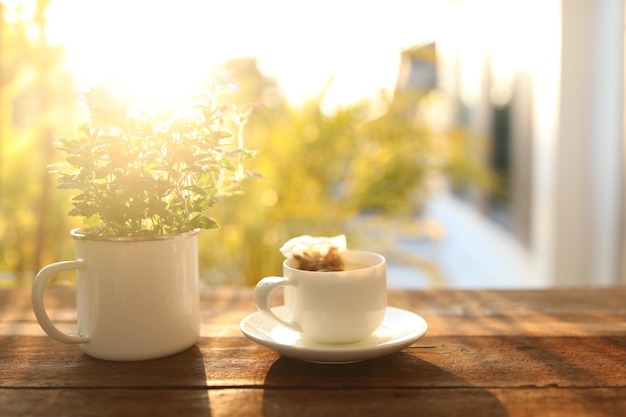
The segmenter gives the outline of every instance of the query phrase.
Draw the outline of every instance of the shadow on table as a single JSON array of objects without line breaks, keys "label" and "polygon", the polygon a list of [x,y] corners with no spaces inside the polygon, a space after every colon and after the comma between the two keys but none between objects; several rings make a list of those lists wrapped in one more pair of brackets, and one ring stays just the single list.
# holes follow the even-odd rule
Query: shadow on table
[{"label": "shadow on table", "polygon": [[502,403],[486,389],[474,386],[462,379],[427,362],[404,353],[397,353],[384,358],[344,365],[317,364],[281,357],[272,365],[266,377],[263,404],[264,416],[275,416],[294,415],[300,417],[323,415],[359,416],[366,415],[395,416],[422,415],[428,416],[477,415],[485,417],[508,417],[508,412]]},{"label": "shadow on table", "polygon": [[[95,359],[78,352],[78,347],[65,345],[34,336],[31,343],[44,343],[42,349],[49,346],[47,359],[39,361],[47,366],[34,368],[22,366],[7,375],[7,380],[20,389],[12,389],[0,394],[0,416],[37,415],[94,417],[113,416],[141,416],[148,415],[152,417],[189,416],[211,416],[209,397],[206,387],[206,375],[203,357],[199,348],[195,346],[181,353],[160,359],[132,362],[117,362]],[[7,356],[7,363],[16,361],[11,352],[16,351],[17,346],[11,343],[11,338],[0,339],[0,369],[3,362],[3,356]],[[21,360],[28,362],[35,359],[22,355]],[[24,339],[13,338],[18,343],[24,344]]]},{"label": "shadow on table", "polygon": [[[121,363],[115,362],[93,361],[104,363],[109,375],[119,372],[120,379],[112,382],[123,387],[124,383],[130,383],[132,390],[124,389],[114,395],[123,395],[126,406],[123,415],[178,416],[211,416],[210,402],[206,385],[206,371],[202,353],[196,345],[185,351],[165,358],[146,361]],[[134,408],[138,413],[128,412]]]}]

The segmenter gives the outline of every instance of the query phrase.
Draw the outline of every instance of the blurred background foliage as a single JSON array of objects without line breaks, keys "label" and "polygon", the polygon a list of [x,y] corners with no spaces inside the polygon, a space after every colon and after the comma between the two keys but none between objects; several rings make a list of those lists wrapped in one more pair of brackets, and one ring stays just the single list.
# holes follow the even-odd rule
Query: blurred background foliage
[{"label": "blurred background foliage", "polygon": [[[357,103],[328,114],[320,110],[325,91],[297,108],[289,106],[283,98],[275,80],[262,75],[254,58],[242,58],[225,63],[241,85],[238,101],[257,104],[245,130],[246,148],[259,150],[248,168],[264,177],[245,182],[245,194],[224,199],[210,213],[221,225],[220,229],[202,232],[200,239],[201,278],[205,284],[253,285],[262,277],[281,273],[282,256],[278,250],[286,240],[301,234],[324,235],[347,234],[349,247],[362,248],[367,245],[367,230],[359,228],[358,218],[378,218],[404,219],[410,225],[419,215],[427,194],[427,181],[432,172],[442,172],[461,183],[470,181],[487,187],[491,182],[490,174],[482,168],[480,157],[467,152],[473,139],[459,129],[442,132],[431,128],[423,115],[433,97],[432,92],[397,92],[393,96]],[[63,50],[49,46],[44,36],[44,13],[49,1],[41,0],[34,18],[27,20],[2,12],[0,26],[0,269],[5,285],[28,285],[35,272],[47,263],[73,258],[73,243],[68,233],[72,228],[81,226],[80,219],[68,217],[70,193],[54,188],[54,178],[47,173],[47,165],[62,159],[52,146],[54,136],[71,136],[81,113],[74,96],[77,92],[71,76],[64,67]]]},{"label": "blurred background foliage", "polygon": [[[63,50],[47,44],[44,34],[45,20],[44,15],[48,2],[41,0],[35,14],[29,19],[23,19],[18,10],[8,8],[0,3],[0,95],[0,274],[9,275],[19,284],[45,263],[67,255],[67,249],[60,243],[67,239],[67,231],[72,220],[65,215],[67,196],[53,190],[53,179],[47,174],[47,166],[54,158],[54,148],[50,139],[57,135],[72,134],[78,107],[71,93],[74,89],[71,76],[63,66]],[[11,282],[3,278],[0,282]]]},{"label": "blurred background foliage", "polygon": [[434,132],[418,111],[407,117],[407,110],[423,100],[433,99],[426,93],[397,93],[392,97],[381,96],[379,100],[356,103],[327,115],[321,109],[325,91],[298,108],[289,107],[282,100],[274,82],[259,73],[254,59],[240,59],[226,63],[242,86],[239,98],[242,102],[259,103],[246,126],[246,147],[260,151],[248,166],[251,171],[261,173],[263,178],[247,181],[244,195],[226,198],[212,209],[221,226],[220,230],[203,232],[201,239],[201,264],[206,282],[251,285],[264,276],[281,274],[283,257],[278,250],[291,237],[305,234],[323,236],[346,234],[350,248],[372,249],[369,227],[360,228],[360,219],[392,219],[396,224],[405,221],[407,228],[418,218],[428,193],[427,181],[433,172],[442,173],[459,185],[468,182],[486,187],[493,180],[476,158],[467,153],[473,138],[456,129],[442,133]]}]

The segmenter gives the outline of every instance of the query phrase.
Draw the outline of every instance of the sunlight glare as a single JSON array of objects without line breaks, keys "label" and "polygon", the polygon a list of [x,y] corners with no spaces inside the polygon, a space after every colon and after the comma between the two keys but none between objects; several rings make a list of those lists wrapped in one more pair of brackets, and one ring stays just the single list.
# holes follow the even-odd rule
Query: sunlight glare
[{"label": "sunlight glare", "polygon": [[[482,99],[486,82],[489,83],[492,103],[500,105],[505,104],[511,99],[515,78],[522,72],[527,72],[537,65],[544,65],[538,54],[546,48],[546,43],[555,37],[554,24],[543,24],[546,19],[559,20],[551,16],[545,17],[554,2],[546,2],[542,0],[515,1],[507,0],[458,0],[449,6],[447,24],[438,40],[439,52],[451,63],[458,59],[458,66],[462,69],[458,75],[446,73],[445,64],[441,67],[444,83],[452,85],[458,82],[462,101],[469,105],[476,105]],[[448,71],[456,66],[451,64]]]},{"label": "sunlight glare", "polygon": [[153,94],[172,96],[191,87],[206,69],[236,57],[256,57],[263,74],[275,78],[291,103],[296,104],[318,95],[334,76],[334,80],[328,91],[328,100],[338,104],[346,104],[378,93],[382,88],[392,90],[396,82],[400,50],[432,39],[437,27],[441,0],[372,0],[360,2],[338,2],[331,0],[296,2],[285,0],[234,0],[226,2],[182,0],[177,1],[119,0],[101,1],[53,0],[48,11],[48,36],[52,43],[64,45],[69,53],[72,66],[79,75],[79,88],[84,89],[96,80],[118,83],[140,95]]},{"label": "sunlight glare", "polygon": [[[202,49],[192,41],[201,35],[194,32],[203,10],[190,10],[183,21],[176,18],[174,3],[145,2],[141,1],[125,2],[114,1],[99,3],[82,2],[67,0],[57,0],[51,4],[48,15],[48,36],[52,43],[62,43],[67,49],[70,61],[77,67],[79,89],[85,89],[95,82],[104,82],[139,98],[179,99],[193,88],[205,74],[199,68],[207,70],[212,66],[217,65],[223,57],[209,54],[216,49],[208,47]],[[202,7],[206,3],[197,3],[197,7]],[[144,17],[137,21],[136,16]],[[67,10],[73,11],[69,16]]]}]

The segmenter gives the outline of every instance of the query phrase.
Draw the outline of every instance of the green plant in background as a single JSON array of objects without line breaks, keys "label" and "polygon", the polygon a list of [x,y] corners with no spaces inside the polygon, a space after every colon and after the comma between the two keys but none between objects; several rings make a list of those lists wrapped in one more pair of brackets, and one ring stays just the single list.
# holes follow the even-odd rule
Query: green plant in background
[{"label": "green plant in background", "polygon": [[[280,273],[283,258],[278,249],[287,239],[301,234],[330,235],[345,233],[347,221],[365,211],[383,212],[387,214],[410,213],[419,206],[415,191],[422,179],[424,164],[419,155],[419,149],[425,145],[426,137],[405,123],[399,127],[387,125],[387,120],[370,121],[366,117],[368,103],[360,103],[327,116],[320,111],[320,97],[297,109],[286,108],[282,114],[258,112],[251,120],[246,129],[265,133],[265,142],[254,145],[260,151],[254,162],[256,171],[263,172],[264,177],[243,195],[229,200],[219,207],[222,229],[220,236],[203,236],[211,250],[200,254],[208,268],[203,275],[207,282],[232,283],[251,285],[264,276]],[[353,247],[359,244],[353,234],[349,234],[349,244]],[[391,134],[387,128],[398,129],[397,135]]]},{"label": "green plant in background", "polygon": [[[246,128],[254,142],[249,145],[260,151],[253,162],[254,170],[263,173],[264,178],[247,187],[244,194],[225,201],[216,208],[215,215],[220,218],[221,234],[205,234],[200,237],[209,250],[201,251],[202,277],[206,283],[253,285],[262,277],[280,273],[283,258],[278,249],[286,240],[301,234],[324,235],[347,234],[349,247],[363,247],[359,230],[355,230],[352,221],[364,215],[396,219],[403,216],[408,222],[415,221],[427,196],[425,182],[428,174],[434,170],[449,172],[470,171],[461,167],[477,165],[466,154],[464,158],[450,152],[450,147],[432,142],[437,137],[424,125],[406,116],[406,106],[388,99],[384,115],[372,116],[373,103],[365,100],[327,115],[320,110],[324,93],[298,108],[286,106],[260,107],[251,118]],[[257,92],[267,80],[248,68],[242,84]],[[265,89],[273,90],[271,83]]]},{"label": "green plant in background", "polygon": [[152,112],[148,109],[150,104],[113,94],[106,88],[96,87],[80,96],[89,109],[90,120],[80,126],[76,138],[56,138],[56,147],[67,155],[66,162],[53,165],[52,172],[58,175],[58,187],[62,189],[76,189],[79,193],[72,198],[73,209],[68,214],[86,218],[92,227],[84,231],[91,236],[128,236],[173,234],[198,229],[215,229],[219,224],[207,214],[220,197],[239,194],[244,177],[243,160],[253,156],[254,152],[244,149],[241,131],[250,111],[249,107],[230,104],[227,99],[233,81],[219,77],[204,94],[197,94],[189,102]]},{"label": "green plant in background", "polygon": [[48,1],[36,1],[36,7],[26,7],[25,2],[0,2],[0,38],[2,43],[0,57],[0,279],[0,285],[30,285],[29,277],[43,265],[58,259],[67,253],[66,248],[58,243],[67,237],[67,231],[73,227],[72,219],[64,214],[67,210],[65,198],[61,193],[54,193],[52,180],[45,167],[55,159],[55,151],[51,139],[55,134],[64,135],[72,131],[78,107],[68,91],[73,91],[73,81],[63,61],[65,55],[60,47],[48,44],[44,36]]}]

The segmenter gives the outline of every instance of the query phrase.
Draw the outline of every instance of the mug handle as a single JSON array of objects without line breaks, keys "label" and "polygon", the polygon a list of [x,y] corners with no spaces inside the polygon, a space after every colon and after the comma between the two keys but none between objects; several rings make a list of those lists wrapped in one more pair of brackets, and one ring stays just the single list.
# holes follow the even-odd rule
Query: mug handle
[{"label": "mug handle", "polygon": [[64,343],[73,344],[84,343],[88,341],[88,337],[69,335],[62,332],[52,323],[46,311],[43,301],[44,290],[47,282],[54,275],[59,272],[85,268],[87,263],[83,260],[75,260],[73,261],[65,261],[53,263],[42,268],[38,273],[33,281],[31,297],[34,313],[41,327],[51,338]]},{"label": "mug handle", "polygon": [[300,325],[295,320],[291,319],[286,320],[286,319],[279,317],[272,311],[269,300],[272,293],[280,287],[292,286],[294,287],[298,285],[295,282],[289,278],[271,276],[273,277],[266,277],[260,280],[257,284],[254,291],[254,299],[257,306],[260,311],[269,315],[282,324],[300,333],[302,332]]}]

